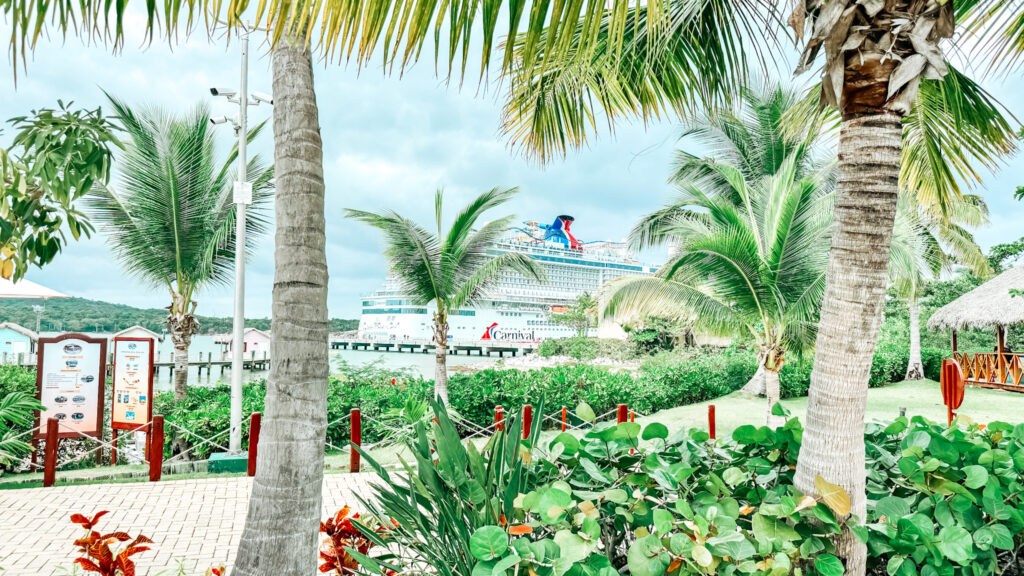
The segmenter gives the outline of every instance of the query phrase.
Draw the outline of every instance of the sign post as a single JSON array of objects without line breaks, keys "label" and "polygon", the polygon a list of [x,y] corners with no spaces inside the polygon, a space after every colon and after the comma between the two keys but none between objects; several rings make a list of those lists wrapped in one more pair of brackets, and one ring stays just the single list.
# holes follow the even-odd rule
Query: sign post
[{"label": "sign post", "polygon": [[[71,333],[52,338],[40,338],[38,346],[37,373],[37,397],[44,407],[37,415],[36,425],[51,418],[55,419],[59,425],[58,438],[72,438],[82,436],[102,437],[103,411],[106,371],[106,338],[92,338],[83,334]],[[40,440],[46,437],[46,433],[40,430],[33,437]]]},{"label": "sign post", "polygon": [[152,419],[153,374],[155,345],[152,338],[117,337],[114,341],[114,362],[112,395],[111,426],[114,430],[123,430],[134,431],[143,429]]}]

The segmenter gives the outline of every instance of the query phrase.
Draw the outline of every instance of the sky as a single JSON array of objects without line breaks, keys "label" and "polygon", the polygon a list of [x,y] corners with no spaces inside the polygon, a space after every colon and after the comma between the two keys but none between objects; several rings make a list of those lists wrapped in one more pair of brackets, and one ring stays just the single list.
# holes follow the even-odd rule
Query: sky
[{"label": "sky", "polygon": [[[360,296],[376,289],[388,272],[381,238],[372,228],[343,218],[344,207],[376,211],[393,209],[422,222],[432,221],[434,190],[444,187],[449,215],[478,194],[495,186],[519,186],[520,194],[492,215],[515,214],[518,220],[551,221],[558,214],[574,215],[574,234],[582,240],[622,240],[639,217],[656,209],[672,197],[667,179],[671,157],[678,144],[679,126],[669,119],[646,125],[638,121],[617,123],[614,135],[603,129],[588,147],[543,167],[514,153],[500,134],[500,90],[477,91],[476,82],[449,86],[435,76],[431,56],[400,78],[385,76],[377,66],[360,71],[331,62],[313,64],[323,141],[326,188],[327,254],[330,278],[328,304],[331,317],[357,318]],[[236,106],[210,96],[210,86],[237,88],[240,68],[238,43],[208,38],[200,31],[172,48],[160,40],[146,47],[139,36],[128,35],[123,51],[114,55],[107,45],[86,45],[77,39],[43,38],[23,69],[19,66],[16,87],[9,56],[0,71],[0,119],[26,114],[34,108],[54,107],[59,99],[90,108],[106,105],[104,90],[133,105],[154,105],[181,112],[206,99],[214,114],[234,115]],[[101,230],[91,238],[69,245],[48,267],[30,270],[27,278],[74,296],[146,307],[163,307],[170,303],[168,293],[127,276],[106,244]],[[1024,164],[1018,156],[996,175],[987,175],[980,190],[992,210],[991,224],[976,233],[983,248],[1021,237],[1024,205],[1011,199],[1015,188],[1024,184]],[[270,317],[273,270],[273,237],[268,233],[247,265],[246,316]],[[254,35],[250,54],[249,91],[271,92],[270,59],[259,35]],[[1006,81],[987,79],[983,85],[1020,117],[1024,119],[1024,74]],[[198,294],[198,314],[230,316],[234,289],[230,286],[209,288]],[[249,151],[272,159],[270,130]],[[269,106],[249,108],[250,124],[272,116]],[[232,138],[231,128],[221,125],[220,153],[226,153]],[[128,31],[141,20],[139,13],[129,13]],[[9,24],[0,20],[0,38],[9,37]],[[664,254],[650,253],[642,257],[655,262]],[[791,78],[784,62],[778,78]],[[0,145],[8,145],[10,132],[0,136]]]}]

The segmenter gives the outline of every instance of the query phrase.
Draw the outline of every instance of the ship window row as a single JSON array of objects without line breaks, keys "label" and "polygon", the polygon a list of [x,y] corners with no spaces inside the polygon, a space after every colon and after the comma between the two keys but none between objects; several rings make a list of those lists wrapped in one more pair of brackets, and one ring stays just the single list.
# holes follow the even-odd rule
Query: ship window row
[{"label": "ship window row", "polygon": [[427,308],[377,308],[375,309],[364,309],[362,314],[427,314]]}]

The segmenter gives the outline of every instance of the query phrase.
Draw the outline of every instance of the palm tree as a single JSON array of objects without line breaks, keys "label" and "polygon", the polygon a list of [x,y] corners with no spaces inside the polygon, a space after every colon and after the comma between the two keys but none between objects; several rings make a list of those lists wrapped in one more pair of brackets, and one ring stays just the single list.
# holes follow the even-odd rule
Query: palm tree
[{"label": "palm tree", "polygon": [[475,231],[474,226],[483,213],[508,201],[518,192],[517,188],[494,188],[481,194],[459,212],[448,231],[442,229],[443,190],[435,192],[435,233],[394,212],[376,213],[347,209],[346,216],[383,230],[386,246],[385,252],[404,291],[411,296],[413,305],[433,305],[433,335],[435,350],[435,396],[447,405],[448,398],[446,358],[448,345],[448,317],[464,306],[470,306],[483,297],[505,271],[510,271],[542,282],[545,278],[544,270],[534,261],[522,253],[506,252],[494,257],[488,249],[509,227],[513,219],[511,215],[487,222]]},{"label": "palm tree", "polygon": [[899,201],[889,268],[890,285],[897,297],[907,301],[910,330],[910,353],[905,380],[919,380],[924,378],[924,369],[921,354],[919,299],[927,282],[938,279],[939,274],[957,264],[967,267],[975,274],[983,278],[992,275],[991,265],[967,228],[987,223],[988,210],[982,198],[972,195],[965,195],[948,208],[946,218],[938,218],[925,209],[907,193],[902,193]]},{"label": "palm tree", "polygon": [[242,576],[260,575],[305,576],[315,574],[327,419],[326,408],[329,371],[327,294],[328,278],[325,235],[323,153],[313,81],[312,57],[304,33],[283,38],[272,50],[276,184],[275,215],[276,224],[271,353],[274,360],[268,379],[256,474],[233,573]]},{"label": "palm tree", "polygon": [[[939,44],[954,33],[953,3],[940,0],[880,2],[806,0],[798,3],[790,19],[801,41],[805,27],[810,30],[798,71],[810,70],[824,53],[819,104],[836,110],[839,117],[839,159],[834,228],[809,395],[807,420],[796,478],[796,487],[806,494],[816,494],[814,479],[820,476],[851,493],[852,513],[863,517],[866,511],[863,423],[869,373],[879,330],[900,179],[924,173],[934,176],[934,206],[942,208],[959,193],[951,166],[968,167],[975,163],[991,162],[1015,148],[1014,133],[991,100],[966,77],[949,69]],[[524,34],[513,41],[523,53],[511,75],[505,130],[528,152],[543,160],[585,140],[586,131],[595,128],[593,109],[598,106],[612,118],[638,116],[646,120],[687,109],[687,94],[674,94],[670,89],[693,73],[672,42],[660,37],[612,35],[610,13],[607,28],[576,27],[581,48],[559,38],[563,31],[552,27],[535,40]],[[866,571],[866,548],[848,530],[837,541],[837,550],[852,575]],[[639,6],[628,13],[641,31],[650,8]],[[916,137],[924,153],[907,157]],[[754,37],[778,35],[769,24]],[[937,114],[937,120],[920,113],[920,105]],[[586,34],[599,38],[598,48],[592,48]],[[911,170],[909,162],[928,164]],[[696,35],[677,40],[687,45]],[[915,131],[917,125],[937,130]],[[602,45],[616,53],[602,54]],[[540,58],[534,44],[542,45]],[[925,98],[926,91],[938,98]]]},{"label": "palm tree", "polygon": [[788,354],[803,355],[813,347],[817,315],[824,287],[835,183],[835,163],[820,161],[817,121],[812,115],[807,124],[810,129],[804,137],[786,136],[782,128],[783,115],[798,101],[797,95],[774,86],[759,91],[743,90],[743,111],[732,110],[691,122],[683,135],[697,135],[715,152],[713,157],[699,157],[680,150],[672,179],[680,194],[671,205],[640,219],[629,237],[633,249],[644,249],[671,242],[674,254],[653,278],[632,277],[614,281],[605,292],[603,314],[626,318],[634,316],[668,316],[692,320],[694,326],[707,332],[729,336],[739,333],[752,335],[758,347],[758,371],[755,379],[768,398],[767,421],[771,426],[780,422],[771,409],[780,397],[779,375]]},{"label": "palm tree", "polygon": [[[115,117],[125,134],[125,149],[120,159],[116,184],[97,188],[89,198],[92,216],[106,233],[112,249],[128,273],[156,287],[166,288],[171,295],[167,324],[174,349],[174,397],[179,401],[184,399],[187,391],[188,351],[191,339],[198,329],[195,313],[198,292],[206,286],[230,282],[234,261],[234,207],[231,203],[237,148],[233,150],[218,164],[207,106],[199,105],[179,117],[156,108],[134,109],[117,99],[108,96],[115,112]],[[249,161],[247,178],[253,185],[253,209],[247,221],[247,251],[253,251],[259,236],[267,230],[266,209],[273,192],[273,169],[256,156]],[[250,140],[259,135],[262,125],[253,129],[248,136]]]}]

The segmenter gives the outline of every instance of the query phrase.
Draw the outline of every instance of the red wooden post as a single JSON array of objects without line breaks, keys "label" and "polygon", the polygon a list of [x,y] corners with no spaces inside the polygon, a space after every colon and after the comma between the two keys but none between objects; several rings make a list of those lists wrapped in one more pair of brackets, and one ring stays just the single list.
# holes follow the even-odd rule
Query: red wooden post
[{"label": "red wooden post", "polygon": [[709,436],[712,440],[716,439],[716,420],[715,405],[711,404],[708,408],[708,414]]},{"label": "red wooden post", "polygon": [[[351,434],[351,443],[355,446],[361,446],[361,411],[357,408],[351,410],[350,414]],[[356,473],[360,471],[360,453],[354,448],[350,446],[350,462],[349,473]]]},{"label": "red wooden post", "polygon": [[630,410],[629,413],[629,420],[631,423],[635,422],[635,412],[632,410]]},{"label": "red wooden post", "polygon": [[522,410],[523,410],[523,424],[522,435],[523,439],[528,439],[532,428],[532,421],[533,417],[531,405],[525,405]]},{"label": "red wooden post", "polygon": [[623,423],[627,421],[628,415],[628,408],[626,404],[619,404],[617,407],[617,423]]},{"label": "red wooden post", "polygon": [[54,418],[47,419],[47,427],[45,440],[44,459],[44,470],[43,487],[51,487],[55,482],[55,476],[57,460],[59,437],[58,430],[59,422]]},{"label": "red wooden post", "polygon": [[250,425],[248,451],[247,471],[247,475],[251,477],[255,476],[259,438],[261,426],[261,413],[252,413],[250,420]]},{"label": "red wooden post", "polygon": [[117,464],[118,433],[118,429],[112,429],[112,444],[113,448],[111,450],[111,466],[116,466]]},{"label": "red wooden post", "polygon": [[39,442],[34,438],[31,442],[32,447],[31,458],[31,463],[34,467],[37,463],[39,447]]},{"label": "red wooden post", "polygon": [[498,431],[504,431],[504,411],[503,407],[499,405],[495,407],[495,429]]},{"label": "red wooden post", "polygon": [[567,428],[567,407],[563,406],[561,412],[561,432],[565,432]]},{"label": "red wooden post", "polygon": [[150,481],[156,482],[161,479],[164,449],[164,417],[161,415],[155,415],[152,420],[149,441],[150,468],[149,473]]}]

